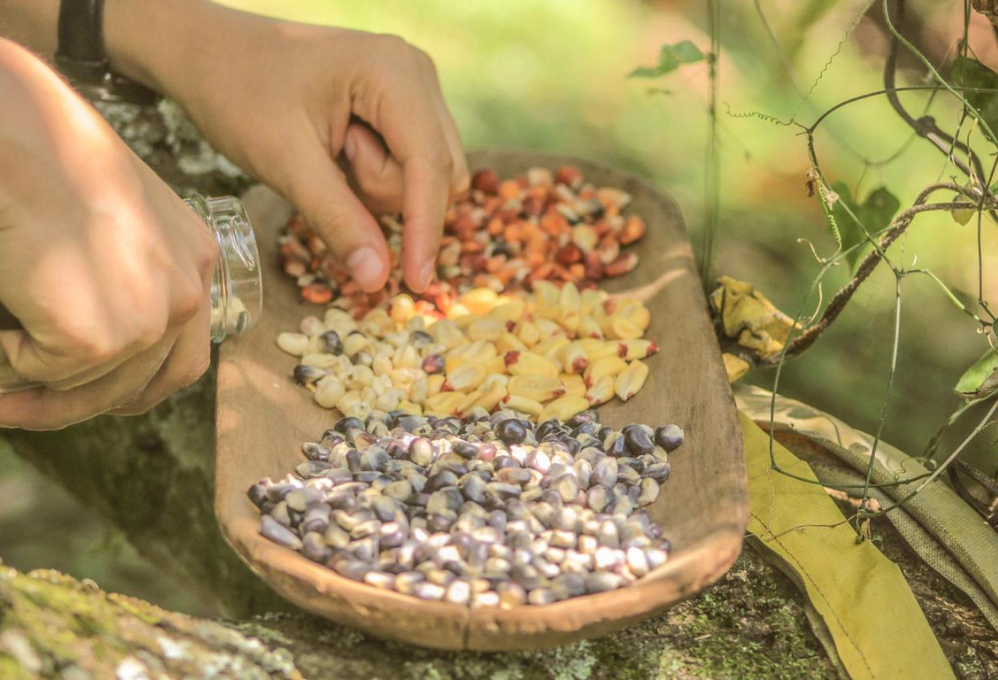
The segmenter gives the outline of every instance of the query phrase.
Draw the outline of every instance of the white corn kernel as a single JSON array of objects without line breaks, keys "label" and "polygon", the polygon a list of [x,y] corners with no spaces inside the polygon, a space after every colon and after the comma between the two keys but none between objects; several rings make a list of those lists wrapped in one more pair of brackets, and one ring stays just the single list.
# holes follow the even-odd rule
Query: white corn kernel
[{"label": "white corn kernel", "polygon": [[278,335],[277,339],[277,343],[280,349],[293,356],[302,357],[308,349],[309,343],[309,338],[305,335],[301,333],[295,333],[283,332]]},{"label": "white corn kernel", "polygon": [[314,396],[315,401],[322,407],[331,409],[336,407],[339,401],[345,393],[345,388],[342,382],[334,376],[327,375],[317,382],[316,389]]}]

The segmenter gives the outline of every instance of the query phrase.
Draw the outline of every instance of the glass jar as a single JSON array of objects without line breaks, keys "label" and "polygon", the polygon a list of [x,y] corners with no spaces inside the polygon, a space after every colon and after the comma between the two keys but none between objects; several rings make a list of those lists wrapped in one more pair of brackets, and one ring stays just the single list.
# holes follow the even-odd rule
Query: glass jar
[{"label": "glass jar", "polygon": [[[238,336],[256,327],[262,313],[262,274],[255,237],[250,221],[240,200],[230,196],[208,198],[195,194],[184,201],[201,219],[211,231],[218,245],[220,253],[210,290],[211,314],[211,341],[217,344],[232,336]],[[36,383],[27,382],[14,372],[2,350],[0,350],[0,395],[37,386]]]}]

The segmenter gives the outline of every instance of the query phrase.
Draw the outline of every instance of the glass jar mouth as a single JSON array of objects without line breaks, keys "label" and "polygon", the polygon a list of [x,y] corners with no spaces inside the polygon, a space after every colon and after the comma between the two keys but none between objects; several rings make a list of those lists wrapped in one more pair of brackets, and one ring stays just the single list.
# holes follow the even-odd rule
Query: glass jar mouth
[{"label": "glass jar mouth", "polygon": [[185,200],[211,229],[219,248],[219,260],[216,268],[211,291],[212,315],[212,341],[219,343],[231,336],[238,336],[257,327],[262,313],[262,270],[255,235],[250,221],[241,202],[237,198],[230,196],[206,198],[196,195]]}]

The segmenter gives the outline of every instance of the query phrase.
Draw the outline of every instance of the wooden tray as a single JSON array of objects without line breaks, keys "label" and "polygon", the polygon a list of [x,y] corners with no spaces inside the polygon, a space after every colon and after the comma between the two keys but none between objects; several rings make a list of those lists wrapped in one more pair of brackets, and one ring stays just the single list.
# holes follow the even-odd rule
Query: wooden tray
[{"label": "wooden tray", "polygon": [[617,427],[633,421],[656,425],[674,422],[686,429],[686,443],[671,456],[672,475],[650,512],[675,545],[668,562],[632,586],[543,606],[526,606],[512,610],[476,609],[418,599],[351,581],[258,535],[259,514],[244,492],[263,476],[282,477],[302,461],[301,442],[317,440],[337,416],[315,405],[310,395],[289,379],[295,360],[278,349],[274,341],[279,331],[296,330],[302,317],[316,310],[298,300],[294,284],[279,271],[274,240],[291,209],[273,193],[261,187],[251,190],[244,199],[255,228],[262,256],[266,286],[265,311],[260,326],[246,337],[230,340],[221,347],[217,401],[216,512],[225,536],[249,566],[285,598],[306,610],[379,636],[435,648],[490,650],[541,648],[605,634],[661,611],[720,579],[739,554],[749,514],[740,428],[681,215],[674,202],[635,178],[594,163],[539,153],[495,150],[469,154],[471,168],[492,167],[503,178],[539,165],[554,169],[568,161],[578,166],[590,182],[624,189],[635,197],[629,210],[644,217],[650,229],[638,246],[641,257],[638,269],[606,286],[612,292],[628,291],[646,299],[653,315],[649,334],[663,350],[648,361],[651,372],[643,391],[625,405],[616,400],[601,408],[602,421]]}]

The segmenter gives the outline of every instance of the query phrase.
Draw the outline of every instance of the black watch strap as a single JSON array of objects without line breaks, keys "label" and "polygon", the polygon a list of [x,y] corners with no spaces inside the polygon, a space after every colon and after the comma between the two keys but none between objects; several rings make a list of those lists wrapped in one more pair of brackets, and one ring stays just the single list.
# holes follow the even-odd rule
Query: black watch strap
[{"label": "black watch strap", "polygon": [[103,32],[104,18],[104,0],[61,0],[58,24],[58,45],[55,57],[56,66],[86,98],[107,101],[121,101],[147,105],[155,103],[159,97],[155,92],[140,84],[109,71]]}]

